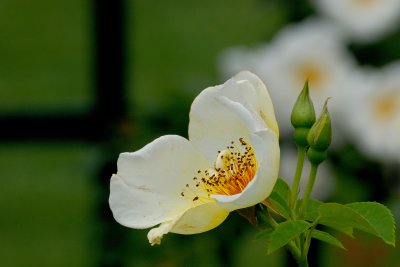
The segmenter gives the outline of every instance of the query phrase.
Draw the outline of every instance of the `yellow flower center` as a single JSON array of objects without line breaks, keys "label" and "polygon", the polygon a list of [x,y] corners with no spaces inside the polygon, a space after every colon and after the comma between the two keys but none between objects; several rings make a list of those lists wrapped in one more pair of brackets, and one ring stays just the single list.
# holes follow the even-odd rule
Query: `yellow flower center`
[{"label": "yellow flower center", "polygon": [[198,170],[197,176],[193,177],[194,186],[186,184],[186,188],[181,192],[181,196],[186,197],[190,197],[193,201],[209,199],[210,195],[234,195],[242,192],[255,175],[258,168],[258,166],[254,150],[243,138],[240,138],[240,147],[233,141],[231,143],[225,150],[218,151],[218,155],[213,167],[205,170]]},{"label": "yellow flower center", "polygon": [[310,85],[310,88],[317,88],[323,84],[325,77],[323,70],[317,66],[313,64],[309,63],[305,63],[297,67],[297,74],[298,78],[301,83],[305,83],[303,82],[307,79]]},{"label": "yellow flower center", "polygon": [[394,94],[390,94],[382,96],[376,99],[374,105],[375,103],[375,114],[378,120],[387,120],[392,118],[397,115],[398,105],[397,95],[393,93]]}]

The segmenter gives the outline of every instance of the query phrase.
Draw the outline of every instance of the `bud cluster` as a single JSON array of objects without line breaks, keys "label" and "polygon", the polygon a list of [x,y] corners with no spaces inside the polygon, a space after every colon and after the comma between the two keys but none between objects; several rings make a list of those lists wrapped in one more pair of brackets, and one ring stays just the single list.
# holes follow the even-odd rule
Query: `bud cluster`
[{"label": "bud cluster", "polygon": [[313,105],[309,95],[309,90],[308,83],[307,80],[294,106],[291,116],[291,122],[295,129],[294,134],[294,140],[297,146],[302,147],[307,149],[307,155],[311,163],[317,165],[326,159],[327,155],[326,149],[327,150],[331,142],[332,131],[331,124],[330,115],[327,108],[327,100],[321,114],[317,121]]}]

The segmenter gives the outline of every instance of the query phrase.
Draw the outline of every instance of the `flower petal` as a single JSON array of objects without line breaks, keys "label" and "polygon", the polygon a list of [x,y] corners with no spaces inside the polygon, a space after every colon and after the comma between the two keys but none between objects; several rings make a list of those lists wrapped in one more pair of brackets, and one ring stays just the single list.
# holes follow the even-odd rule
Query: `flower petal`
[{"label": "flower petal", "polygon": [[177,221],[180,217],[177,217],[176,219],[162,223],[157,227],[152,229],[149,231],[147,236],[149,241],[152,246],[161,244],[161,241],[164,235],[170,232],[173,227]]},{"label": "flower petal", "polygon": [[211,197],[215,199],[219,205],[231,211],[234,210],[249,207],[261,202],[270,195],[277,179],[279,171],[280,152],[278,139],[274,132],[270,130],[265,130],[252,134],[251,135],[251,140],[257,159],[259,168],[255,176],[252,180],[240,194],[230,196],[222,195],[212,195]]},{"label": "flower petal", "polygon": [[[248,109],[259,115],[264,121],[268,128],[274,131],[277,136],[279,136],[278,124],[275,117],[274,108],[270,97],[267,89],[262,80],[256,75],[248,71],[244,71],[237,73],[233,78],[239,85],[240,94],[236,94],[236,97],[228,97],[233,100],[242,103]],[[254,93],[248,93],[254,90]]]},{"label": "flower petal", "polygon": [[265,87],[256,75],[246,72],[242,72],[222,85],[205,89],[194,101],[191,107],[189,129],[189,139],[197,144],[207,157],[209,161],[215,160],[215,154],[217,150],[221,150],[232,141],[236,141],[241,137],[249,141],[249,133],[266,129],[272,129],[278,137],[278,130],[271,101]]},{"label": "flower petal", "polygon": [[171,231],[172,232],[180,234],[194,234],[203,232],[207,231],[216,227],[220,224],[225,220],[229,213],[225,208],[223,208],[214,202],[210,202],[196,207],[189,210],[182,216],[174,226]]},{"label": "flower petal", "polygon": [[195,234],[204,232],[212,229],[218,226],[225,220],[229,213],[227,210],[221,207],[215,202],[204,204],[190,209],[182,215],[176,217],[175,219],[162,223],[157,227],[150,230],[147,236],[149,241],[151,245],[160,244],[162,239],[164,235],[170,232],[174,233],[183,234]]},{"label": "flower petal", "polygon": [[160,137],[140,150],[133,153],[121,153],[118,162],[118,173],[111,178],[109,203],[115,219],[121,224],[133,228],[148,228],[163,222],[174,220],[178,216],[182,215],[188,209],[196,205],[191,199],[183,197],[180,194],[186,183],[190,182],[198,169],[206,168],[210,165],[188,140],[182,137],[170,135]]}]

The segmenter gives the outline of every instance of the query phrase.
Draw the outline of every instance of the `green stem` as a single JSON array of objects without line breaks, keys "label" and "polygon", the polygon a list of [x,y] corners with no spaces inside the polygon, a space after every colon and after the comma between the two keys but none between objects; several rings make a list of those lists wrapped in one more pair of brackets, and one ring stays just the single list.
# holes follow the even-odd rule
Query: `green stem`
[{"label": "green stem", "polygon": [[307,258],[302,258],[301,260],[297,261],[297,262],[299,266],[300,267],[309,267]]},{"label": "green stem", "polygon": [[[299,248],[295,243],[294,241],[290,241],[286,246],[298,263],[300,267],[308,267],[308,263],[306,258],[305,260],[302,256],[302,252]],[[270,212],[266,211],[266,216],[265,218],[268,223],[275,229],[276,228],[278,224],[274,219],[269,213]]]},{"label": "green stem", "polygon": [[300,267],[306,267],[310,266],[308,264],[307,256],[304,257],[301,252],[299,248],[297,247],[293,241],[290,241],[286,246],[291,253],[295,259],[299,266]]},{"label": "green stem", "polygon": [[318,165],[316,164],[311,164],[311,168],[309,178],[302,202],[302,205],[300,211],[300,217],[303,218],[307,205],[308,202],[310,198],[313,187],[315,182]]},{"label": "green stem", "polygon": [[300,249],[297,247],[293,241],[290,241],[286,246],[296,260],[298,262],[302,261],[302,257]]},{"label": "green stem", "polygon": [[306,237],[305,244],[304,242],[303,253],[302,251],[303,258],[307,258],[308,253],[311,242],[312,233],[314,229],[315,228],[311,228],[307,236]]},{"label": "green stem", "polygon": [[299,185],[301,178],[302,171],[304,163],[304,160],[306,155],[306,151],[305,147],[300,147],[299,145],[298,150],[298,156],[296,169],[295,173],[292,187],[291,192],[291,200],[290,202],[292,210],[294,209],[296,201],[297,201],[298,193],[299,189]]}]

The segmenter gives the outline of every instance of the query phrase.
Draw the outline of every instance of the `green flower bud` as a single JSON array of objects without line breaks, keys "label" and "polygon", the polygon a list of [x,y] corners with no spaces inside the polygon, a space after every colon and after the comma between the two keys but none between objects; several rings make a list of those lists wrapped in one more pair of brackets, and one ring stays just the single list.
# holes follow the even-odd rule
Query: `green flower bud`
[{"label": "green flower bud", "polygon": [[307,147],[308,145],[307,141],[307,137],[309,130],[314,123],[316,118],[315,117],[315,113],[313,104],[310,98],[309,93],[308,81],[306,81],[304,85],[303,89],[299,95],[291,113],[291,122],[295,129],[294,134],[294,140],[296,144],[301,147]]},{"label": "green flower bud", "polygon": [[308,145],[310,146],[307,152],[308,159],[312,164],[317,165],[324,161],[327,157],[327,153],[326,151],[329,146],[331,142],[332,132],[331,124],[330,115],[327,108],[328,99],[325,103],[322,113],[318,119],[314,124],[309,131],[307,138]]},{"label": "green flower bud", "polygon": [[308,147],[308,144],[307,139],[308,133],[310,129],[308,128],[296,128],[294,131],[294,140],[296,145],[303,147]]},{"label": "green flower bud", "polygon": [[327,153],[324,149],[324,151],[317,150],[313,148],[310,147],[307,151],[307,156],[309,160],[312,164],[318,165],[322,162],[327,158]]},{"label": "green flower bud", "polygon": [[299,95],[291,113],[291,122],[295,129],[296,128],[311,128],[314,123],[316,119],[314,108],[313,104],[310,98],[309,93],[308,81],[306,81],[304,85],[303,89]]}]

